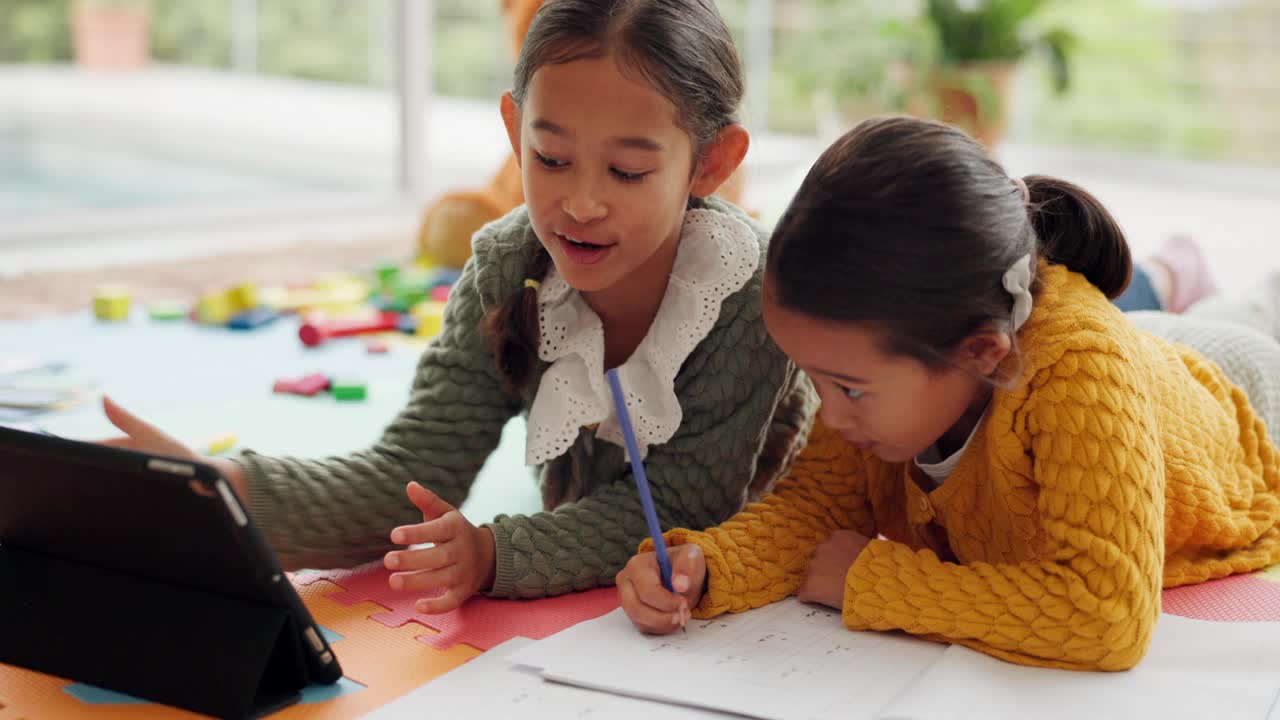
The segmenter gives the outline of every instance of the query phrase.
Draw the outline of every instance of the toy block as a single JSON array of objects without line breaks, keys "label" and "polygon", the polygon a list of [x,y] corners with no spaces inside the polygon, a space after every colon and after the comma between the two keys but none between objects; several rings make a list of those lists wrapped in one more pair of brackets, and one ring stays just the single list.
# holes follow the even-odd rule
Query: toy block
[{"label": "toy block", "polygon": [[316,318],[311,322],[304,323],[299,329],[299,337],[303,344],[309,347],[315,347],[332,338],[371,333],[393,331],[398,329],[400,317],[399,313],[383,311],[373,318],[361,318],[345,320],[328,320]]},{"label": "toy block", "polygon": [[445,304],[429,300],[415,305],[410,314],[417,320],[416,335],[420,337],[434,337],[442,331],[444,319]]},{"label": "toy block", "polygon": [[128,319],[130,312],[131,296],[127,287],[115,285],[108,285],[96,288],[93,299],[93,311],[98,320],[105,321],[123,321]]},{"label": "toy block", "polygon": [[336,400],[343,401],[361,401],[366,399],[367,395],[367,387],[365,383],[357,380],[344,380],[336,379],[331,382],[330,390]]},{"label": "toy block", "polygon": [[375,269],[375,275],[378,281],[378,289],[383,292],[387,292],[394,286],[400,275],[400,270],[397,264],[388,260],[379,264]]},{"label": "toy block", "polygon": [[269,308],[260,307],[241,312],[233,316],[227,323],[228,328],[236,330],[251,330],[266,326],[279,318],[280,314]]},{"label": "toy block", "polygon": [[453,285],[439,285],[432,289],[429,297],[433,301],[443,303],[447,302],[449,296]]},{"label": "toy block", "polygon": [[287,288],[281,285],[272,285],[259,288],[258,295],[260,305],[281,312],[285,312],[284,304],[288,297],[289,292]]},{"label": "toy block", "polygon": [[389,352],[390,348],[386,341],[380,340],[369,340],[366,344],[366,351],[370,354],[385,354]]},{"label": "toy block", "polygon": [[251,283],[245,283],[235,287],[228,291],[228,298],[235,312],[241,312],[254,309],[260,306],[259,294],[256,286]]},{"label": "toy block", "polygon": [[273,392],[278,393],[301,395],[310,397],[328,389],[331,385],[328,377],[322,374],[312,374],[296,379],[285,379],[277,380],[273,387]]},{"label": "toy block", "polygon": [[238,435],[234,433],[224,433],[213,437],[206,441],[204,449],[204,453],[208,455],[219,455],[236,446],[239,440]]},{"label": "toy block", "polygon": [[461,274],[461,270],[453,268],[436,268],[432,274],[428,284],[431,289],[443,286],[452,286],[457,282]]},{"label": "toy block", "polygon": [[342,312],[357,306],[363,306],[368,297],[366,285],[359,285],[339,285],[328,288],[292,288],[281,292],[277,291],[273,293],[271,305],[281,312],[298,312],[309,309],[317,309],[333,312]]},{"label": "toy block", "polygon": [[403,314],[400,318],[397,328],[401,333],[411,335],[416,334],[417,328],[419,323],[416,317],[409,314]]},{"label": "toy block", "polygon": [[188,314],[188,305],[180,301],[163,301],[154,303],[148,305],[148,313],[150,318],[155,321],[170,321],[183,319]]},{"label": "toy block", "polygon": [[367,296],[370,291],[369,283],[363,278],[355,274],[347,272],[336,272],[323,275],[314,281],[313,286],[321,291],[332,292],[340,291],[345,292],[355,292],[357,289],[362,296]]},{"label": "toy block", "polygon": [[227,292],[222,290],[216,290],[203,293],[200,297],[197,304],[196,313],[199,322],[210,325],[225,325],[231,318],[235,311]]}]

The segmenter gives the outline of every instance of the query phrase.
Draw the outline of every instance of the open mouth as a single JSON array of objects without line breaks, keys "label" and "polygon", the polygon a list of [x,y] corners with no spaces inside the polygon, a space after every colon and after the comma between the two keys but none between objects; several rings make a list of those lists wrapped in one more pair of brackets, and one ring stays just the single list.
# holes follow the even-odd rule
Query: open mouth
[{"label": "open mouth", "polygon": [[582,264],[593,264],[603,259],[613,245],[599,244],[568,235],[557,233],[557,237],[565,254],[571,261]]}]

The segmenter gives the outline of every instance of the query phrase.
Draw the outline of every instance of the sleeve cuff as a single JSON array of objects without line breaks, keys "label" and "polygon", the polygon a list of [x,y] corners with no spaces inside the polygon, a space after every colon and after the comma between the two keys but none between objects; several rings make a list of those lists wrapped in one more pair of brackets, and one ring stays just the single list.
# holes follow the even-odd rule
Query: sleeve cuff
[{"label": "sleeve cuff", "polygon": [[496,522],[481,525],[487,528],[493,533],[495,545],[495,568],[494,581],[492,587],[482,593],[488,597],[505,598],[515,597],[517,574],[514,564],[514,555],[511,545],[511,538],[508,529],[501,524]]},{"label": "sleeve cuff", "polygon": [[249,496],[241,499],[254,523],[265,533],[267,529],[273,527],[274,503],[266,489],[269,481],[259,462],[255,459],[256,455],[252,450],[246,450],[233,460],[244,472]]},{"label": "sleeve cuff", "polygon": [[[669,548],[687,544],[696,544],[702,548],[707,567],[707,575],[702,598],[699,604],[691,610],[694,618],[704,619],[714,617],[728,611],[730,606],[729,599],[732,586],[732,576],[727,563],[719,548],[707,533],[678,528],[664,533],[664,540]],[[652,539],[647,537],[639,546],[638,552],[651,552],[655,548]]]}]

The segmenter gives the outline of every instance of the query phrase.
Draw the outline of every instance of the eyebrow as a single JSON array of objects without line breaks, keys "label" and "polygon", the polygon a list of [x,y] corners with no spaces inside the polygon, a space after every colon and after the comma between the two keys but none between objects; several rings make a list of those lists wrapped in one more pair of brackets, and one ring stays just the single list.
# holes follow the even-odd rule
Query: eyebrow
[{"label": "eyebrow", "polygon": [[[665,147],[660,143],[647,137],[637,136],[615,138],[611,142],[616,145],[628,148],[652,152],[661,152]],[[531,124],[531,129],[543,131],[562,137],[567,137],[571,135],[567,130],[543,118],[537,118]]]},{"label": "eyebrow", "polygon": [[819,368],[812,368],[812,371],[854,384],[871,384],[866,380],[858,377],[850,376]]}]

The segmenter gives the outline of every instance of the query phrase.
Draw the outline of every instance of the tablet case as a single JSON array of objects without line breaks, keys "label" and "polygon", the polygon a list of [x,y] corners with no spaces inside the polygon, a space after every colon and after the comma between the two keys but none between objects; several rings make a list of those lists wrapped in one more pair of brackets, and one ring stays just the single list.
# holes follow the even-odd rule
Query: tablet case
[{"label": "tablet case", "polygon": [[0,428],[0,661],[222,718],[260,717],[298,701],[301,689],[313,682],[333,682],[342,676],[338,664],[256,528],[250,522],[224,480],[207,466]]}]

